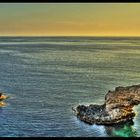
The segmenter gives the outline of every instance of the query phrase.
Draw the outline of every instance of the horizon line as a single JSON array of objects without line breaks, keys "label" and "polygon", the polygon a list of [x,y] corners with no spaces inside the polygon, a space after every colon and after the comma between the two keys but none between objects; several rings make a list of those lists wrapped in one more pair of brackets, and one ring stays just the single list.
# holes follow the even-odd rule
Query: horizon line
[{"label": "horizon line", "polygon": [[117,35],[0,35],[0,37],[140,37],[140,35],[134,35],[136,36],[132,35],[133,36],[125,35],[119,35],[121,36]]}]

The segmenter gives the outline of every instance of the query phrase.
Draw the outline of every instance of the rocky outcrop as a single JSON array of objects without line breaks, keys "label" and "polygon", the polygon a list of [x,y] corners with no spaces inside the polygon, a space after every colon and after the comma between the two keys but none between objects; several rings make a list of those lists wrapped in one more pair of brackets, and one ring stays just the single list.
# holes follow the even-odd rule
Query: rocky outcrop
[{"label": "rocky outcrop", "polygon": [[10,97],[6,95],[4,95],[4,94],[0,92],[0,107],[2,107],[6,106],[6,103],[2,101],[8,98]]},{"label": "rocky outcrop", "polygon": [[140,85],[132,85],[134,86],[120,87],[116,87],[114,91],[108,91],[108,92],[105,96],[105,101],[103,105],[94,105],[92,104],[88,106],[83,105],[79,105],[76,109],[73,109],[79,119],[90,124],[95,124],[93,123],[100,124],[114,124],[123,122],[134,119],[135,113],[133,110],[134,105],[138,105],[140,102]]}]

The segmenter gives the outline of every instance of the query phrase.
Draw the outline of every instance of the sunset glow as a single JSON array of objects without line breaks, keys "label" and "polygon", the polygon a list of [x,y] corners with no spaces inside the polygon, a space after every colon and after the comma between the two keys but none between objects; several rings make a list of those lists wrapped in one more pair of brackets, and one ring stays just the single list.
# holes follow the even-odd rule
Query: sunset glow
[{"label": "sunset glow", "polygon": [[140,11],[140,3],[31,3],[21,3],[23,4],[17,3],[0,3],[0,36],[11,35],[16,36],[20,35],[34,36],[74,36],[140,36],[140,27],[139,29],[140,21],[140,17],[139,19]]}]

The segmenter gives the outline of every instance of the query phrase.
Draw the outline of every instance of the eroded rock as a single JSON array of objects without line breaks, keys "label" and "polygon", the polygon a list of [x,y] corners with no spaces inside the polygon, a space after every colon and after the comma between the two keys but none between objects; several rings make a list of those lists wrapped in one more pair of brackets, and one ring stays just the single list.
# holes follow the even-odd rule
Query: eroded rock
[{"label": "eroded rock", "polygon": [[93,123],[100,124],[114,124],[123,122],[134,119],[135,113],[133,110],[134,105],[136,105],[140,104],[140,85],[132,85],[134,86],[120,87],[116,87],[114,91],[108,91],[108,92],[105,96],[105,101],[103,105],[94,105],[92,104],[88,106],[83,105],[79,105],[75,110],[75,112],[78,118],[81,120],[90,124],[95,124]]}]

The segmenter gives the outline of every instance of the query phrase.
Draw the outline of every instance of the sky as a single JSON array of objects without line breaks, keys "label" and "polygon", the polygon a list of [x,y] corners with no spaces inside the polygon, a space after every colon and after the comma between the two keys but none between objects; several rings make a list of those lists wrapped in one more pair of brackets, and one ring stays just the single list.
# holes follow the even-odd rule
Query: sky
[{"label": "sky", "polygon": [[140,36],[140,3],[0,3],[0,36],[10,36],[8,35],[15,36]]}]

